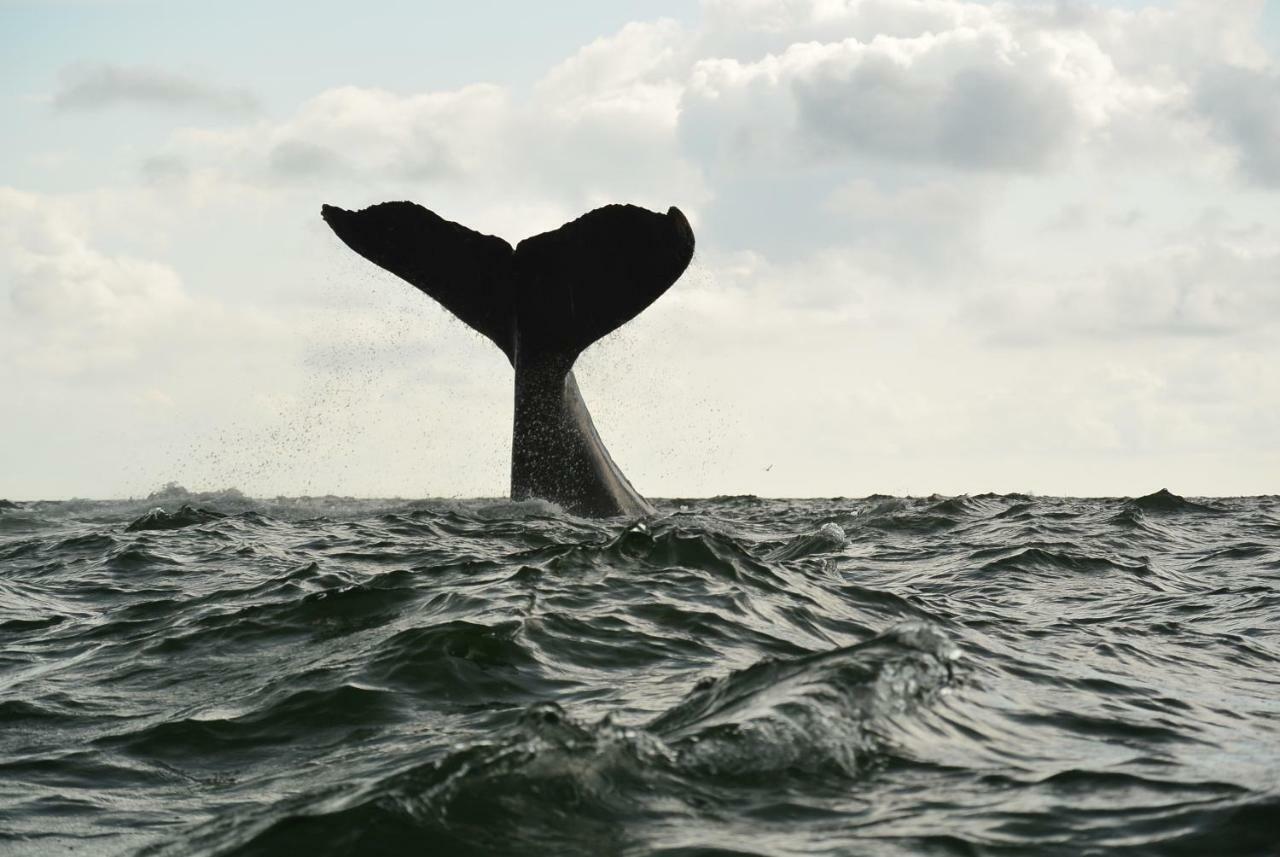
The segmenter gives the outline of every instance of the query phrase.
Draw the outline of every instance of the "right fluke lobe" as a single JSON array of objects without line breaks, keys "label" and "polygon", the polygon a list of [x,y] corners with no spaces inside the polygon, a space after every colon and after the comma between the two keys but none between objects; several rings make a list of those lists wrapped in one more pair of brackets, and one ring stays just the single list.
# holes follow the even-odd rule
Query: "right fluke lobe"
[{"label": "right fluke lobe", "polygon": [[516,265],[520,284],[516,296],[521,336],[573,356],[639,314],[677,281],[693,257],[694,236],[685,216],[674,206],[664,215],[631,205],[610,205],[593,211],[557,229],[521,241],[516,248]]}]

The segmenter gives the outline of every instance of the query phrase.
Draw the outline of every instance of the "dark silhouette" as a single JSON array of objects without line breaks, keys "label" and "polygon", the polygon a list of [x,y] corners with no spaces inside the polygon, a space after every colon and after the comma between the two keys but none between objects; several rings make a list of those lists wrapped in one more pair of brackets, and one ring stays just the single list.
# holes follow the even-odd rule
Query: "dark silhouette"
[{"label": "dark silhouette", "polygon": [[1132,509],[1136,509],[1145,512],[1211,512],[1216,511],[1213,507],[1193,502],[1162,488],[1156,492],[1134,499],[1129,500],[1127,505]]},{"label": "dark silhouette", "polygon": [[169,513],[162,508],[157,508],[147,513],[134,521],[127,527],[125,531],[162,530],[170,530],[183,528],[225,518],[225,514],[211,510],[183,504],[177,512]]},{"label": "dark silhouette", "polygon": [[571,370],[582,350],[639,314],[678,279],[692,258],[695,238],[686,218],[674,206],[664,215],[626,204],[599,208],[555,230],[523,240],[514,249],[501,238],[479,234],[410,202],[387,202],[356,212],[325,205],[321,216],[350,248],[426,293],[493,342],[506,354],[516,373],[511,482],[512,499],[545,498],[576,514],[594,516],[649,514],[653,508],[630,484],[601,443]]}]

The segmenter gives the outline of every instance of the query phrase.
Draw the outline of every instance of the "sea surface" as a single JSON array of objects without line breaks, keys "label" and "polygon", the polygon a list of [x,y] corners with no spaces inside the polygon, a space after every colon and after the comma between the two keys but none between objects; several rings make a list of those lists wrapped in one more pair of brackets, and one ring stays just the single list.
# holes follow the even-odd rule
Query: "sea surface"
[{"label": "sea surface", "polygon": [[[1017,495],[799,500],[741,497],[663,501],[651,520],[582,520],[537,502],[247,498],[235,492],[196,496],[174,489],[143,501],[34,503],[0,512],[0,854],[9,855],[1266,855],[1280,854],[1280,498],[1186,499],[1165,492],[1138,499],[1065,499]],[[186,501],[228,516],[177,530],[128,531],[127,524],[157,505],[172,511]]]}]

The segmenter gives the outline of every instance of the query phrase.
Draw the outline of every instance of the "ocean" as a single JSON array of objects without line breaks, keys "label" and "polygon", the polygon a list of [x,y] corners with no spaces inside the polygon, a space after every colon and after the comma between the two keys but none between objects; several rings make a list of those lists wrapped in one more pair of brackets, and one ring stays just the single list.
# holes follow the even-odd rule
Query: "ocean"
[{"label": "ocean", "polygon": [[[38,502],[0,511],[0,855],[1024,855],[1280,855],[1280,498],[1186,499],[1164,491],[1137,499],[1070,499],[1019,495],[793,500],[746,497],[661,501],[648,520],[580,520],[542,502],[248,498],[233,491],[195,496],[177,489],[145,500]],[[172,511],[185,502],[225,514],[177,530],[128,530],[128,525],[156,505]]]}]

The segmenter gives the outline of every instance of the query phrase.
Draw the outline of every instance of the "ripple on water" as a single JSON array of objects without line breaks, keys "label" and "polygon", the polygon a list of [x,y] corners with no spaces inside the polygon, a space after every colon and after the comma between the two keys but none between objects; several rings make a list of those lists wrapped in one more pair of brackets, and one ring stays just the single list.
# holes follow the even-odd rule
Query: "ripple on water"
[{"label": "ripple on water", "polygon": [[1189,500],[1164,491],[1134,499],[1086,500],[991,494],[958,497],[772,500],[749,496],[659,502],[661,513],[643,522],[578,520],[545,503],[253,498],[228,492],[161,499],[215,509],[227,516],[179,530],[127,533],[124,528],[157,501],[33,503],[0,516],[0,852],[185,855],[492,854],[620,855],[995,854],[1267,855],[1280,761],[1275,675],[1280,666],[1280,529],[1275,498]]}]

